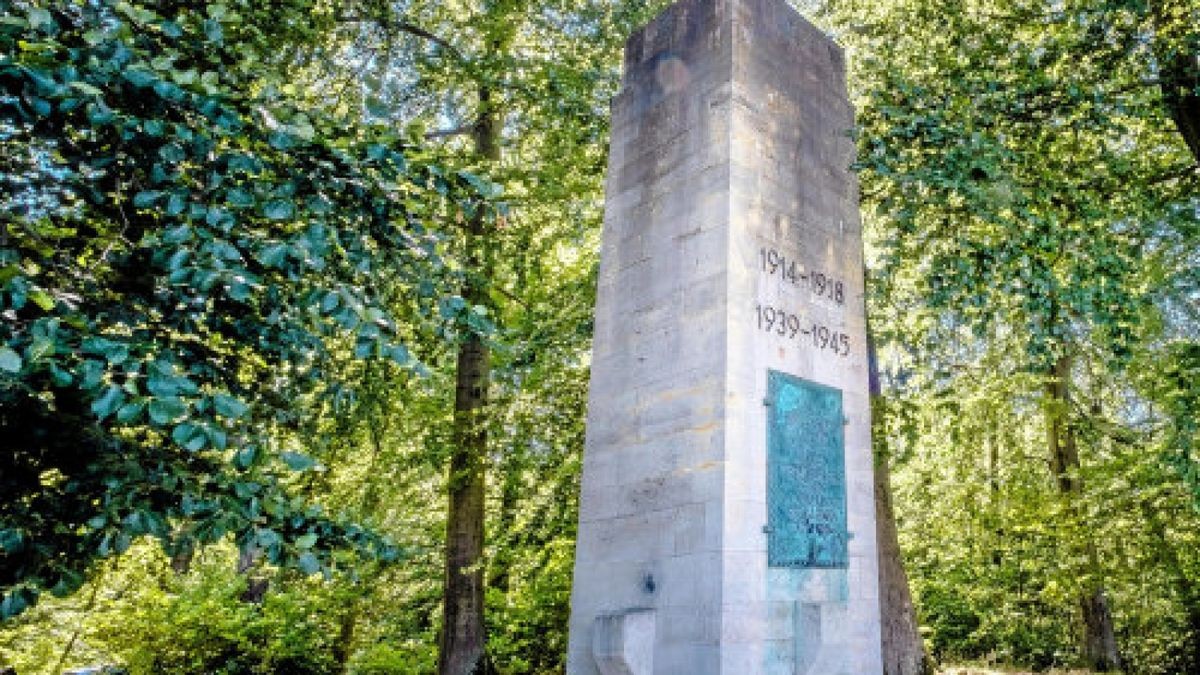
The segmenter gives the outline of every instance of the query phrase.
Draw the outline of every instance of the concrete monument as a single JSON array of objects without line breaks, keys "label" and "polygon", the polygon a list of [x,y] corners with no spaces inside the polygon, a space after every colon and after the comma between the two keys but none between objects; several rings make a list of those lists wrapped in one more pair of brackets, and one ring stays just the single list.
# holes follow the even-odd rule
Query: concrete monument
[{"label": "concrete monument", "polygon": [[847,100],[842,50],[781,0],[682,0],[630,38],[626,47],[624,83],[614,109],[567,669],[571,675],[746,675],[765,674],[853,675],[881,673],[880,639],[861,232],[855,179],[851,172],[853,114]]}]

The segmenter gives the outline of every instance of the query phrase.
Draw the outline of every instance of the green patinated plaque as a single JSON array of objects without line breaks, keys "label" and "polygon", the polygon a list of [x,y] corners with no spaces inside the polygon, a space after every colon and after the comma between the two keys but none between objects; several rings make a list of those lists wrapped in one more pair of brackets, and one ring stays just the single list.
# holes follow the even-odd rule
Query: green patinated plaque
[{"label": "green patinated plaque", "polygon": [[768,561],[770,566],[805,568],[846,568],[848,564],[842,391],[771,370],[768,385],[768,478],[767,489],[768,525]]}]

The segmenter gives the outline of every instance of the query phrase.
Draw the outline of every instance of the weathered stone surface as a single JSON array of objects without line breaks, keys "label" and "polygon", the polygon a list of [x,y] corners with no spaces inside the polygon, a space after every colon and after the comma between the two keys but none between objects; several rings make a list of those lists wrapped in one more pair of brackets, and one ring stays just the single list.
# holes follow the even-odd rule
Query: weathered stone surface
[{"label": "weathered stone surface", "polygon": [[[653,622],[650,670],[657,675],[792,673],[867,674],[880,673],[879,618],[860,224],[849,131],[853,124],[840,49],[781,0],[683,0],[671,7],[627,42],[623,89],[614,104],[609,170],[567,671],[573,675],[605,673],[593,647],[593,627],[636,610],[654,610],[638,619]],[[842,401],[846,546],[844,564],[824,569],[768,566],[768,417],[765,405],[770,370],[840,391]]]},{"label": "weathered stone surface", "polygon": [[632,610],[627,612],[602,615],[596,618],[593,630],[593,656],[602,675],[653,675],[653,660],[656,629],[655,610]]}]

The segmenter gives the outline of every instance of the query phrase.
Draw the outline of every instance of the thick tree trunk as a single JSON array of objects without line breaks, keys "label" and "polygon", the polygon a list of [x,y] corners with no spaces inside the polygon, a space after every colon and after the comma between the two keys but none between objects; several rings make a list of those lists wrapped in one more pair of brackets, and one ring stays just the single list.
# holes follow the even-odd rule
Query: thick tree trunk
[{"label": "thick tree trunk", "polygon": [[[486,652],[486,636],[484,618],[485,569],[484,552],[486,425],[486,412],[490,365],[489,349],[481,337],[472,334],[461,343],[457,356],[453,447],[449,469],[443,621],[439,647],[439,674],[444,675],[476,675],[490,670]],[[486,248],[484,213],[480,212],[470,218],[466,241],[468,280],[462,292],[469,306],[488,304],[487,292],[480,284],[490,275],[490,256]],[[490,91],[485,87],[479,91],[480,109],[474,131],[475,149],[480,158],[493,161],[499,158],[499,117],[493,108]]]},{"label": "thick tree trunk", "polygon": [[[1065,355],[1058,358],[1047,382],[1047,441],[1051,468],[1060,494],[1065,501],[1069,512],[1081,521],[1079,500],[1082,492],[1082,484],[1078,474],[1080,463],[1075,435],[1069,423],[1071,359]],[[1089,569],[1085,571],[1090,582],[1079,599],[1083,628],[1081,639],[1082,656],[1089,667],[1100,672],[1120,669],[1121,665],[1111,613],[1103,584],[1098,553],[1089,534],[1085,545]]]},{"label": "thick tree trunk", "polygon": [[357,594],[346,609],[339,622],[338,636],[331,649],[334,661],[337,665],[337,672],[344,674],[350,673],[350,659],[352,655],[361,607],[362,598],[369,593],[363,588],[361,593]]},{"label": "thick tree trunk", "polygon": [[486,433],[484,417],[489,365],[489,350],[478,336],[470,336],[461,346],[458,353],[453,448],[449,473],[449,508],[447,522],[443,627],[438,671],[443,675],[471,675],[478,672],[485,661],[486,641],[484,626],[484,588],[483,569],[485,481],[483,461],[486,449]]},{"label": "thick tree trunk", "polygon": [[1200,165],[1200,93],[1200,56],[1183,54],[1178,54],[1163,70],[1162,76],[1163,80],[1162,88],[1166,105],[1171,116],[1197,164]]},{"label": "thick tree trunk", "polygon": [[1192,154],[1193,159],[1200,165],[1200,94],[1196,94],[1200,89],[1200,56],[1190,56],[1186,54],[1179,54],[1168,67],[1163,68],[1163,94],[1172,119]]},{"label": "thick tree trunk", "polygon": [[1080,599],[1083,622],[1083,640],[1084,656],[1089,667],[1098,672],[1106,672],[1121,669],[1120,660],[1113,626],[1113,622],[1106,594],[1101,584],[1096,584],[1094,588]]},{"label": "thick tree trunk", "polygon": [[883,423],[886,418],[886,401],[882,395],[874,341],[868,340],[872,416],[875,424],[874,443],[877,450],[874,483],[875,495],[881,624],[881,632],[884,675],[926,675],[933,672],[932,663],[924,647],[898,540],[898,535],[891,496],[890,473],[890,452]]},{"label": "thick tree trunk", "polygon": [[[1160,86],[1167,111],[1184,140],[1196,163],[1200,166],[1200,34],[1193,32],[1179,37],[1178,43],[1172,45],[1168,37],[1159,34],[1155,41],[1155,50],[1158,61]],[[1169,32],[1173,24],[1164,16],[1171,4],[1162,0],[1151,3],[1156,30]],[[1174,18],[1181,25],[1194,27],[1194,10],[1190,19],[1178,5],[1175,10],[1184,15]]]}]

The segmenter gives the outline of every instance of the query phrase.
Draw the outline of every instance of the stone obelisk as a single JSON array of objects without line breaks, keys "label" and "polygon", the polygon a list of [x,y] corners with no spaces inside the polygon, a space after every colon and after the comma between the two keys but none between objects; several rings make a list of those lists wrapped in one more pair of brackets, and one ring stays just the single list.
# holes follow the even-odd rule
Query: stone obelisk
[{"label": "stone obelisk", "polygon": [[861,231],[844,63],[842,50],[782,0],[681,0],[631,37],[626,47],[624,81],[614,106],[567,668],[571,675],[632,675],[879,674],[881,660]]}]

